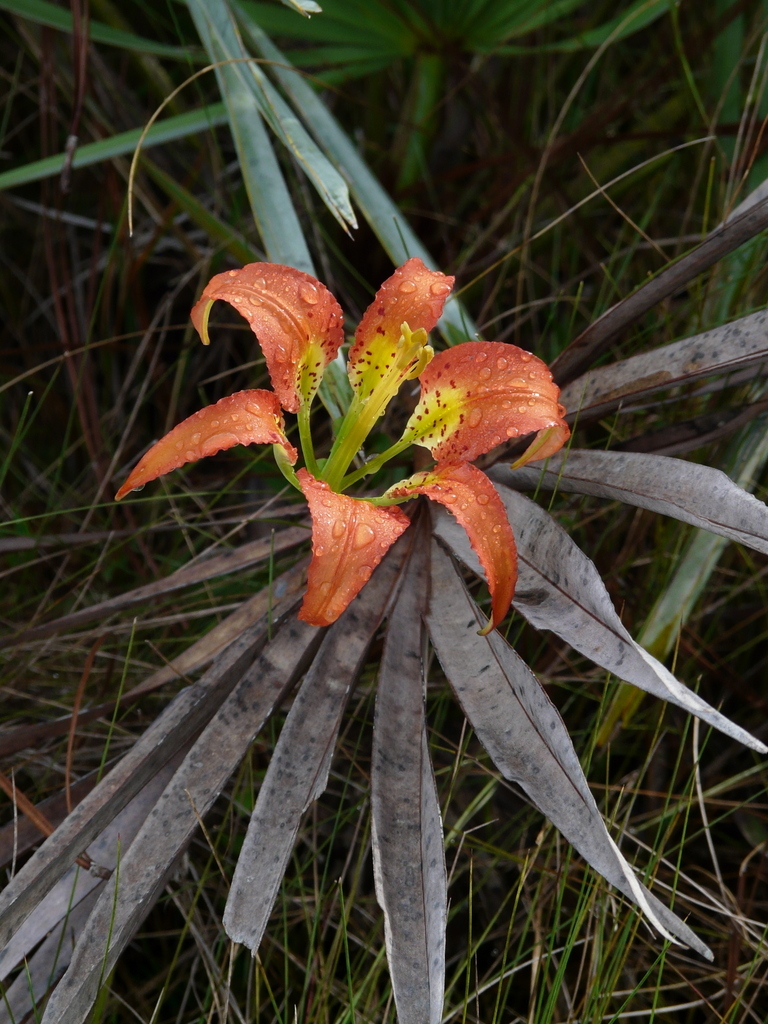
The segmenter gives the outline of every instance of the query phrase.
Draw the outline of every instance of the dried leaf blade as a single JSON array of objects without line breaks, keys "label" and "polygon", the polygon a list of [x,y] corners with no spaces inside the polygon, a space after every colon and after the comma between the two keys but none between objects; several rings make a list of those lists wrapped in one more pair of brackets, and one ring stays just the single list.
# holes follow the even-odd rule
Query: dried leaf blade
[{"label": "dried leaf blade", "polygon": [[422,655],[424,638],[422,622],[427,603],[429,583],[428,544],[425,538],[416,544],[390,619],[379,673],[371,771],[372,847],[377,898],[385,916],[385,941],[394,995],[400,1024],[440,1024],[443,1006],[447,886],[441,817],[427,743]]}]

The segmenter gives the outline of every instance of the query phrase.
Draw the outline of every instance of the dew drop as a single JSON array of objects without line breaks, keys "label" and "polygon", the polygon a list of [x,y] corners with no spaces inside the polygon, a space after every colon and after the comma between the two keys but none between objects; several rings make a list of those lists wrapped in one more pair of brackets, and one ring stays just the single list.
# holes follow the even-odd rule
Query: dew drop
[{"label": "dew drop", "polygon": [[498,370],[503,370],[507,368],[508,363],[507,359],[503,357],[499,357],[496,363]]},{"label": "dew drop", "polygon": [[491,377],[492,371],[490,367],[484,367],[480,369],[479,374],[480,378],[486,380]]},{"label": "dew drop", "polygon": [[255,285],[262,288],[266,288],[267,284],[266,279],[262,276],[255,278]]},{"label": "dew drop", "polygon": [[527,407],[526,405],[522,405],[518,407],[518,412],[521,413],[526,413],[527,411]]},{"label": "dew drop", "polygon": [[529,398],[527,403],[529,407],[532,407],[536,405],[536,402],[534,398]]},{"label": "dew drop", "polygon": [[218,420],[212,420],[211,422],[211,426],[212,428],[216,428],[220,425],[220,421]]},{"label": "dew drop", "polygon": [[230,278],[234,278],[238,275],[238,271],[233,269],[228,272]]},{"label": "dew drop", "polygon": [[375,538],[375,534],[372,528],[366,524],[360,522],[356,528],[353,540],[353,549],[360,550],[371,544]]},{"label": "dew drop", "polygon": [[451,290],[450,285],[444,282],[435,282],[430,287],[430,292],[436,296],[440,296],[448,294]]},{"label": "dew drop", "polygon": [[482,493],[477,496],[477,500],[478,504],[482,505],[486,505],[489,503],[490,499],[489,495]]},{"label": "dew drop", "polygon": [[132,489],[133,493],[136,493],[143,490],[144,489],[146,485],[142,484],[137,486]]},{"label": "dew drop", "polygon": [[319,557],[323,555],[325,552],[325,548],[321,545],[319,545],[314,548],[314,554]]},{"label": "dew drop", "polygon": [[201,438],[201,434],[199,432],[195,432],[197,433],[192,434],[191,439],[192,443],[196,445],[199,444]]},{"label": "dew drop", "polygon": [[416,291],[416,286],[414,282],[406,279],[401,282],[398,287],[398,291],[402,294],[411,294]]},{"label": "dew drop", "polygon": [[502,408],[507,409],[511,408],[512,404],[513,403],[509,400],[504,400],[502,403]]},{"label": "dew drop", "polygon": [[334,522],[332,528],[332,536],[337,539],[341,537],[345,533],[346,525],[344,521],[339,519]]},{"label": "dew drop", "polygon": [[468,418],[468,422],[469,426],[473,428],[477,427],[480,423],[483,417],[482,409],[475,408],[471,410]]},{"label": "dew drop", "polygon": [[187,460],[192,461],[196,460],[201,456],[196,452],[191,450],[187,450],[185,454]]},{"label": "dew drop", "polygon": [[477,362],[482,362],[486,361],[487,357],[487,353],[483,352],[481,352],[477,354],[476,358]]},{"label": "dew drop", "polygon": [[178,441],[174,444],[177,450],[181,450],[183,446],[183,442],[182,441]]},{"label": "dew drop", "polygon": [[318,589],[320,593],[325,594],[330,590],[331,585],[329,581],[324,581],[320,583]]},{"label": "dew drop", "polygon": [[298,291],[300,298],[310,305],[314,305],[318,303],[319,299],[317,288],[311,283],[303,280],[299,285]]},{"label": "dew drop", "polygon": [[566,411],[567,411],[565,406],[561,404],[558,404],[557,409],[558,409],[558,413],[561,417],[566,415]]},{"label": "dew drop", "polygon": [[373,571],[373,567],[368,565],[361,565],[359,569],[359,573],[366,579],[370,577]]},{"label": "dew drop", "polygon": [[532,358],[531,354],[525,351],[522,351],[520,357],[522,362],[530,362],[531,358]]},{"label": "dew drop", "polygon": [[526,379],[519,377],[510,381],[510,386],[517,388],[523,388],[527,387]]},{"label": "dew drop", "polygon": [[327,498],[326,498],[324,499],[323,499],[322,503],[324,507],[328,508],[332,507],[333,503],[331,499]]},{"label": "dew drop", "polygon": [[501,526],[497,524],[492,529],[493,534],[497,534],[501,532]]},{"label": "dew drop", "polygon": [[447,504],[455,504],[457,500],[457,496],[452,493],[447,493],[442,496],[442,501]]}]

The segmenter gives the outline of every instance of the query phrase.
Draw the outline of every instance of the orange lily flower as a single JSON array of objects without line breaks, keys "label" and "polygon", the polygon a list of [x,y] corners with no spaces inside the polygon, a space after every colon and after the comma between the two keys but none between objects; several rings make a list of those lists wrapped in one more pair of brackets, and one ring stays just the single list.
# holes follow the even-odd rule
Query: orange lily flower
[{"label": "orange lily flower", "polygon": [[[248,390],[225,398],[184,420],[144,455],[118,492],[116,499],[179,466],[238,444],[271,443],[281,472],[306,496],[312,521],[313,556],[308,573],[308,590],[298,617],[320,627],[334,622],[360,590],[389,548],[410,523],[397,505],[421,494],[444,505],[462,524],[487,574],[493,612],[484,633],[501,623],[511,604],[517,575],[515,539],[503,505],[489,478],[471,462],[509,439],[535,433],[536,437],[515,466],[547,457],[560,449],[569,436],[557,388],[545,363],[529,353],[505,343],[471,341],[435,354],[427,337],[436,324],[455,279],[429,269],[416,257],[397,269],[383,285],[362,318],[349,351],[347,369],[353,396],[327,458],[316,458],[309,429],[310,407],[328,363],[337,356],[343,340],[341,308],[328,290],[309,275],[289,267],[258,263],[214,276],[193,309],[191,318],[204,343],[208,345],[208,315],[213,301],[223,298],[245,316],[262,346],[274,391]],[[405,380],[419,378],[422,393],[401,437],[392,447],[349,472],[372,429]],[[344,492],[414,443],[430,450],[436,466],[393,485],[380,497],[355,498]],[[294,472],[299,453],[286,436],[282,410],[297,414],[304,467]]]}]

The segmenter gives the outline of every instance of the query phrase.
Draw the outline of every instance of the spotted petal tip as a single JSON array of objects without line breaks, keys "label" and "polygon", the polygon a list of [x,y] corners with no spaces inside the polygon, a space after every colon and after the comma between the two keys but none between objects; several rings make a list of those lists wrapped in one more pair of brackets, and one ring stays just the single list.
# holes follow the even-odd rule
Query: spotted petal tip
[{"label": "spotted petal tip", "polygon": [[421,393],[419,402],[406,427],[406,435],[416,443],[428,447],[437,461],[470,462],[507,440],[552,428],[558,428],[549,438],[546,455],[558,450],[570,434],[563,418],[565,410],[558,402],[559,391],[546,364],[533,355],[514,346],[496,342],[468,342],[438,353],[420,376]]},{"label": "spotted petal tip", "polygon": [[363,587],[386,552],[409,525],[409,518],[399,509],[373,506],[369,502],[333,492],[326,483],[318,480],[305,469],[299,469],[297,476],[308,502],[312,523],[313,556],[308,571],[308,590],[298,617],[312,625],[327,626],[337,619]]},{"label": "spotted petal tip", "polygon": [[348,359],[350,383],[360,398],[365,398],[395,362],[403,323],[414,333],[420,330],[431,331],[439,319],[455,279],[426,267],[418,257],[413,257],[398,269],[381,287],[360,321]]},{"label": "spotted petal tip", "polygon": [[142,487],[147,483],[185,464],[240,444],[277,444],[283,447],[292,465],[297,461],[298,453],[285,436],[283,419],[278,398],[273,392],[262,390],[247,390],[233,394],[195,413],[176,426],[145,454],[116,494],[116,500],[120,500],[131,491]]},{"label": "spotted petal tip", "polygon": [[509,610],[517,579],[517,551],[514,537],[504,505],[490,480],[482,471],[468,464],[440,464],[433,469],[419,473],[391,488],[386,494],[391,497],[421,494],[444,505],[465,529],[472,545],[485,571],[491,596],[492,610],[491,620],[481,634],[485,635],[500,624]]},{"label": "spotted petal tip", "polygon": [[207,285],[190,316],[203,341],[207,344],[207,319],[212,303],[219,299],[226,301],[245,317],[263,349],[272,384],[283,408],[296,413],[300,405],[311,400],[320,382],[325,367],[336,355],[343,341],[343,315],[339,304],[327,288],[310,275],[288,266],[266,263],[256,263],[216,275]]}]

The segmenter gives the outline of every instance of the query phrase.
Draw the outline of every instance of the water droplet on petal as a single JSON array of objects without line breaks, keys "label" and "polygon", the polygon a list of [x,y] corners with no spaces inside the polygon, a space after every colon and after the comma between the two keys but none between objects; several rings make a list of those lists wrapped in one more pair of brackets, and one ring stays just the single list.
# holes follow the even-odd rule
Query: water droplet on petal
[{"label": "water droplet on petal", "polygon": [[307,281],[302,281],[299,285],[298,292],[302,300],[311,305],[315,305],[319,300],[317,288],[311,283]]},{"label": "water droplet on petal", "polygon": [[509,426],[506,430],[507,437],[510,438],[514,437],[518,435],[518,431],[515,427]]},{"label": "water droplet on petal", "polygon": [[486,361],[487,357],[487,353],[483,352],[479,352],[481,353],[478,353],[476,358],[478,362],[482,362]]},{"label": "water droplet on petal", "polygon": [[479,374],[480,378],[486,380],[491,377],[492,371],[490,367],[484,367],[480,369]]},{"label": "water droplet on petal", "polygon": [[505,400],[500,404],[502,404],[502,408],[507,409],[511,408],[512,404],[510,400]]},{"label": "water droplet on petal", "polygon": [[197,433],[192,434],[191,439],[192,443],[196,445],[199,444],[201,438],[201,434],[199,432],[195,432]]},{"label": "water droplet on petal", "polygon": [[314,554],[319,557],[323,555],[325,552],[325,548],[321,545],[319,545],[314,548]]},{"label": "water droplet on petal", "polygon": [[183,442],[182,441],[178,441],[174,444],[177,450],[181,450],[183,446]]},{"label": "water droplet on petal", "polygon": [[518,411],[519,413],[523,413],[527,412],[527,407],[526,405],[522,405],[518,407]]},{"label": "water droplet on petal", "polygon": [[216,428],[219,426],[220,422],[219,420],[212,420],[211,422],[211,426],[212,428]]},{"label": "water droplet on petal", "polygon": [[403,294],[412,294],[416,290],[416,286],[414,282],[406,279],[401,282],[398,287],[399,292]]},{"label": "water droplet on petal", "polygon": [[565,406],[561,404],[558,404],[557,409],[558,407],[558,413],[561,417],[566,415],[566,411],[567,411]]},{"label": "water droplet on petal", "polygon": [[201,457],[197,452],[191,450],[187,450],[185,454],[187,461],[194,461]]},{"label": "water droplet on petal", "polygon": [[440,296],[448,294],[451,290],[450,285],[444,282],[435,282],[430,287],[430,292],[436,296]]},{"label": "water droplet on petal", "polygon": [[496,364],[499,370],[503,370],[507,368],[508,363],[507,359],[503,357],[498,357]]},{"label": "water droplet on petal", "polygon": [[132,489],[133,493],[136,493],[143,490],[144,489],[146,485],[142,484],[137,486]]},{"label": "water droplet on petal", "polygon": [[318,588],[319,592],[325,594],[330,590],[331,585],[329,581],[324,581],[320,583]]},{"label": "water droplet on petal", "polygon": [[355,550],[360,550],[372,543],[375,538],[375,534],[372,528],[366,524],[360,522],[356,528],[353,540],[353,546]]},{"label": "water droplet on petal", "polygon": [[373,567],[366,565],[361,565],[359,569],[359,573],[367,580],[371,575],[373,571]]},{"label": "water droplet on petal", "polygon": [[346,525],[344,521],[339,519],[334,522],[332,528],[332,536],[337,539],[341,537],[345,533]]},{"label": "water droplet on petal", "polygon": [[447,504],[454,504],[457,500],[457,496],[452,493],[447,493],[443,495],[442,500],[444,502]]},{"label": "water droplet on petal", "polygon": [[228,272],[229,276],[232,278],[236,277],[238,275],[238,271],[233,269]]},{"label": "water droplet on petal", "polygon": [[266,279],[262,276],[255,278],[255,285],[262,288],[266,288],[267,284]]},{"label": "water droplet on petal", "polygon": [[531,358],[532,358],[531,354],[525,351],[522,351],[520,357],[523,362],[530,362]]},{"label": "water droplet on petal", "polygon": [[471,410],[468,418],[468,422],[469,426],[473,428],[477,427],[480,423],[483,417],[482,409],[475,408]]},{"label": "water droplet on petal", "polygon": [[497,524],[492,529],[493,534],[497,534],[501,532],[501,526]]},{"label": "water droplet on petal", "polygon": [[323,499],[322,503],[324,507],[328,508],[332,507],[333,503],[331,499],[327,498]]},{"label": "water droplet on petal", "polygon": [[478,504],[482,505],[486,505],[489,503],[490,499],[489,495],[482,493],[477,496]]}]

